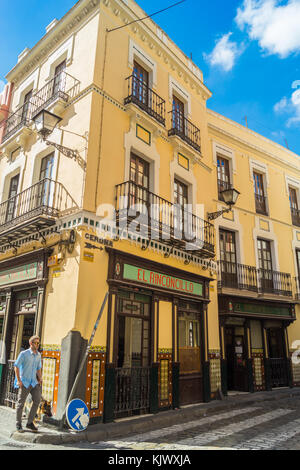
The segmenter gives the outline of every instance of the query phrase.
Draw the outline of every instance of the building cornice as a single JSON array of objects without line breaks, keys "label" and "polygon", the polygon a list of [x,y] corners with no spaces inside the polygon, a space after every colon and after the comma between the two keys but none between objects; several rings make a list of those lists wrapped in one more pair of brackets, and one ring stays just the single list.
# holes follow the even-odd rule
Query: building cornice
[{"label": "building cornice", "polygon": [[[165,63],[170,65],[171,73],[177,72],[180,78],[187,84],[189,83],[192,89],[205,100],[211,98],[212,93],[204,84],[202,80],[202,71],[186,55],[153,20],[149,18],[141,22],[136,22],[130,26],[133,33],[139,37],[146,44],[148,43],[149,48],[165,61]],[[139,18],[145,17],[146,13],[133,1],[129,0],[102,0],[103,4],[112,11],[114,15],[122,20],[123,26]],[[158,37],[158,31],[162,36],[162,38]],[[193,72],[193,69],[198,72],[198,74]],[[172,48],[176,49],[173,52]]]},{"label": "building cornice", "polygon": [[24,76],[28,75],[32,69],[36,67],[41,61],[45,57],[66,37],[95,10],[100,3],[100,0],[79,0],[57,23],[48,33],[43,36],[40,40],[15,66],[6,76],[7,81],[17,83],[22,80]]},{"label": "building cornice", "polygon": [[[251,150],[255,150],[255,151],[268,157],[272,160],[282,165],[287,166],[294,170],[298,172],[300,171],[300,158],[297,154],[285,148],[271,140],[219,114],[211,110],[207,109],[207,113],[222,121],[227,123],[237,128],[242,131],[246,134],[251,135],[260,140],[264,143],[271,145],[275,148],[286,154],[289,158],[293,158],[295,160],[295,164],[283,158],[281,158],[277,155],[267,150],[265,147],[253,144],[248,140],[244,139],[229,131],[211,122],[208,122],[208,127],[213,130],[223,135],[228,137],[237,142],[247,147]],[[297,166],[296,160],[298,159],[299,163]]]}]

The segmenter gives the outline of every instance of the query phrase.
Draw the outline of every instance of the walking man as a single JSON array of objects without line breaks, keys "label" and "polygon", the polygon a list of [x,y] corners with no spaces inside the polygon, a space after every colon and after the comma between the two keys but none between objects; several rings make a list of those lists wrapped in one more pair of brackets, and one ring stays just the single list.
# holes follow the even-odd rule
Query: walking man
[{"label": "walking man", "polygon": [[34,432],[38,431],[33,422],[37,412],[37,410],[41,400],[42,382],[42,367],[41,356],[38,350],[40,342],[40,338],[38,336],[34,336],[29,339],[29,349],[21,352],[18,357],[14,365],[16,378],[15,381],[15,388],[19,388],[17,405],[16,408],[16,425],[17,431],[22,432],[22,414],[26,399],[30,393],[32,397],[33,403],[28,418],[26,428]]}]

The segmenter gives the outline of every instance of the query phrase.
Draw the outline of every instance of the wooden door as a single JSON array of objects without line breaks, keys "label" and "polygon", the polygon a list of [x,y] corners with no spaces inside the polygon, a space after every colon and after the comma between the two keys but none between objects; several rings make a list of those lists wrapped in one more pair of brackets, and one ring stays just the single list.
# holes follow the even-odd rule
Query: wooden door
[{"label": "wooden door", "polygon": [[180,404],[182,405],[195,403],[203,401],[203,377],[201,333],[201,320],[200,305],[186,302],[179,303],[178,320],[179,344],[180,379]]},{"label": "wooden door", "polygon": [[139,64],[135,60],[133,70],[133,74],[132,93],[135,99],[137,99],[139,103],[147,107],[148,105],[148,100],[149,78],[149,73]]},{"label": "wooden door", "polygon": [[262,290],[268,292],[272,292],[274,288],[273,277],[272,259],[271,248],[271,244],[269,240],[258,239],[257,244],[258,242],[258,255],[260,272],[261,286]]}]

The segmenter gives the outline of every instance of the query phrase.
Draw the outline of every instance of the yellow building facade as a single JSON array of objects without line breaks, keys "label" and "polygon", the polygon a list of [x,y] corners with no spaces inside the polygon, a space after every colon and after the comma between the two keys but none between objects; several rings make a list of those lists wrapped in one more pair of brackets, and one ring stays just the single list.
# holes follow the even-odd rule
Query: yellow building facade
[{"label": "yellow building facade", "polygon": [[[202,72],[152,20],[131,23],[145,15],[135,2],[116,0],[81,0],[59,21],[55,20],[47,27],[45,36],[30,50],[25,49],[6,79],[12,84],[10,116],[2,121],[0,173],[0,263],[2,366],[1,401],[7,405],[14,405],[16,395],[12,385],[14,361],[33,332],[41,335],[43,362],[43,396],[52,402],[55,420],[61,419],[83,354],[94,330],[93,340],[76,392],[88,405],[92,419],[108,422],[120,417],[159,411],[217,398],[221,391],[236,390],[252,391],[297,383],[297,369],[291,362],[292,345],[297,339],[297,290],[294,283],[299,262],[300,236],[296,228],[299,212],[289,209],[290,188],[299,193],[299,165],[297,156],[254,133],[208,110],[206,104],[212,94],[204,84]],[[224,208],[221,191],[233,186],[241,193],[233,210],[214,219],[211,214]],[[253,175],[257,173],[267,192],[254,194]],[[97,329],[93,330],[106,293],[108,297]],[[254,202],[267,205],[265,213],[258,212]],[[279,382],[271,378],[281,374]]]}]

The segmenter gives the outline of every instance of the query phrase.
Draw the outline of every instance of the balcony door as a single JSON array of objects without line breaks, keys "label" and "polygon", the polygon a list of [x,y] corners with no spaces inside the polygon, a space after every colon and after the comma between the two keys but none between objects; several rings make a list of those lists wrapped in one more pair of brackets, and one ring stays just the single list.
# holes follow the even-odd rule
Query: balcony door
[{"label": "balcony door", "polygon": [[17,201],[18,188],[19,182],[19,174],[10,179],[10,185],[8,199],[6,214],[6,222],[8,222],[12,220],[16,215]]},{"label": "balcony door", "polygon": [[224,230],[220,230],[219,234],[220,244],[220,257],[221,271],[222,285],[225,287],[229,287],[236,288],[238,284],[237,281],[237,266],[236,259],[237,261],[236,252],[236,240],[235,233],[230,231]]},{"label": "balcony door", "polygon": [[229,161],[219,156],[218,155],[217,162],[217,167],[218,189],[218,198],[219,200],[223,200],[223,198],[221,194],[221,192],[230,188],[231,186],[230,182],[230,178]]},{"label": "balcony door", "polygon": [[188,210],[188,186],[175,178],[174,183],[174,203],[175,207],[174,216],[174,225],[175,235],[177,231],[177,234],[180,238],[185,235],[188,235],[188,227],[190,222],[187,218]]},{"label": "balcony door", "polygon": [[274,285],[273,284],[273,272],[272,259],[271,246],[271,242],[263,239],[258,239],[257,244],[258,242],[258,256],[260,273],[261,285],[262,290],[268,292],[273,292]]},{"label": "balcony door", "polygon": [[148,107],[148,100],[149,78],[149,73],[140,65],[135,61],[133,69],[133,74],[132,93],[135,99],[141,104]]},{"label": "balcony door", "polygon": [[37,207],[43,206],[50,207],[53,196],[54,187],[52,179],[53,174],[54,158],[54,152],[41,160],[41,164],[39,182],[37,186],[37,195],[38,193],[37,202]]},{"label": "balcony door", "polygon": [[25,96],[24,98],[24,102],[22,110],[22,123],[26,124],[26,122],[29,118],[30,106],[30,101],[32,97],[32,90],[30,90]]},{"label": "balcony door", "polygon": [[173,95],[172,117],[172,125],[173,129],[177,130],[180,134],[185,135],[184,116],[184,103],[177,98],[177,97]]},{"label": "balcony door", "polygon": [[66,68],[66,60],[65,60],[59,64],[55,69],[54,76],[52,92],[53,97],[56,93],[57,95],[59,91],[65,91],[65,76],[64,72]]},{"label": "balcony door", "polygon": [[293,225],[300,226],[300,215],[299,211],[298,204],[297,192],[295,188],[291,188],[290,186],[289,191],[289,196],[291,212],[292,217],[292,221]]},{"label": "balcony door", "polygon": [[264,188],[263,175],[259,173],[254,172],[253,174],[254,182],[255,202],[256,206],[256,212],[259,213],[263,214],[267,214],[266,200]]}]

